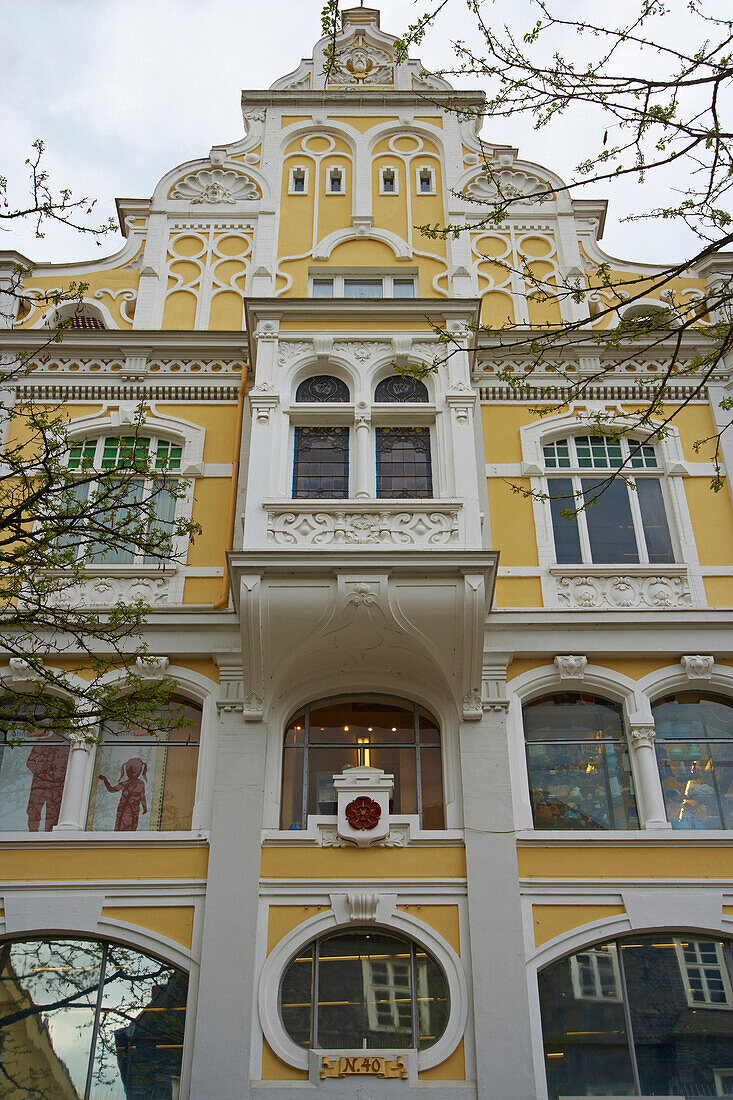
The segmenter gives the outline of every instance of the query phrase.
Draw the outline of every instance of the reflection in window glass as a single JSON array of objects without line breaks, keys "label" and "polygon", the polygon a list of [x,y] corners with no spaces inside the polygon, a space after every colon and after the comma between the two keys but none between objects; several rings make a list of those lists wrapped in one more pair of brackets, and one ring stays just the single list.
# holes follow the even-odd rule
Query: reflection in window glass
[{"label": "reflection in window glass", "polygon": [[656,728],[656,749],[668,819],[674,828],[686,830],[728,829],[733,827],[733,705],[723,697],[689,692],[667,696],[652,706]]},{"label": "reflection in window glass", "polygon": [[626,829],[639,827],[630,764],[620,706],[588,694],[564,693],[543,698],[527,705],[523,712],[534,826],[538,829]]},{"label": "reflection in window glass", "polygon": [[176,1100],[181,1066],[188,978],[180,969],[120,945],[81,940],[59,939],[10,942],[0,945],[0,1050],[2,1054],[0,1097],[42,1100],[76,1100],[86,1095],[92,1100],[128,1100],[132,1096],[151,1100]]},{"label": "reflection in window glass", "polygon": [[449,1013],[449,998],[445,977],[435,961],[418,945],[401,937],[382,932],[354,930],[325,937],[301,951],[285,970],[280,993],[280,1006],[283,1025],[292,1039],[300,1045],[323,1049],[355,1050],[370,1049],[425,1049],[435,1043],[445,1030]]},{"label": "reflection in window glass", "polygon": [[[607,943],[552,964],[539,975],[540,999],[550,1100],[567,1095],[599,1095],[700,1096],[731,1095],[719,1077],[724,1067],[733,1065],[733,993],[730,980],[731,952],[729,943],[703,937],[683,937],[661,932]],[[612,997],[587,996],[575,976],[591,954],[608,958],[608,975],[612,968],[618,976],[617,993]]]},{"label": "reflection in window glass", "polygon": [[291,720],[285,734],[281,812],[281,828],[304,829],[308,814],[336,814],[338,805],[332,777],[346,768],[361,765],[381,768],[394,776],[394,788],[390,809],[394,814],[418,814],[424,829],[442,829],[444,825],[440,736],[436,723],[421,708],[384,697],[356,699],[347,698],[328,700],[308,706]]},{"label": "reflection in window glass", "polygon": [[69,751],[68,742],[48,724],[40,721],[35,728],[22,727],[5,729],[0,738],[0,830],[43,832],[50,831],[58,822]]},{"label": "reflection in window glass", "polygon": [[130,831],[149,830],[185,830],[190,828],[195,794],[201,714],[199,709],[186,701],[174,697],[169,708],[161,711],[161,730],[111,723],[106,726],[96,755],[94,779],[88,817],[88,828],[94,830]]}]

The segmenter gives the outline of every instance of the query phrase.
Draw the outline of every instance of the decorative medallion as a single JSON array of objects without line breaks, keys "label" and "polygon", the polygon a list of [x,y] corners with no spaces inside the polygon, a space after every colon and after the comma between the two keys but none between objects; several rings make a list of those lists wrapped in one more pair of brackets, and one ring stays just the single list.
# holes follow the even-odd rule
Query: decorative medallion
[{"label": "decorative medallion", "polygon": [[376,828],[381,818],[381,807],[376,801],[367,796],[359,796],[347,805],[345,809],[345,816],[351,828],[361,831],[372,830]]},{"label": "decorative medallion", "polygon": [[185,199],[194,204],[232,204],[240,201],[260,198],[258,188],[249,178],[231,170],[213,169],[215,170],[204,170],[188,175],[178,182],[169,196],[173,199]]}]

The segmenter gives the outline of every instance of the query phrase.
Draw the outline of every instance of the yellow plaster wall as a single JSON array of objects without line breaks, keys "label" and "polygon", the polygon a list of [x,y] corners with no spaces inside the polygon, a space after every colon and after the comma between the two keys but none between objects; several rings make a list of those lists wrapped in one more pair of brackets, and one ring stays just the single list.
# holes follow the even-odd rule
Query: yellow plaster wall
[{"label": "yellow plaster wall", "polygon": [[663,847],[646,844],[640,839],[628,847],[602,843],[570,847],[563,845],[542,844],[518,848],[518,865],[520,878],[596,879],[617,878],[662,878],[676,882],[683,879],[730,878],[733,874],[733,848],[700,844],[674,843],[673,837]]},{"label": "yellow plaster wall", "polygon": [[223,581],[221,577],[190,577],[185,579],[182,603],[191,605],[212,604],[218,603],[223,593]]},{"label": "yellow plaster wall", "polygon": [[231,478],[199,478],[195,480],[192,522],[201,524],[202,532],[196,536],[189,548],[187,561],[190,566],[220,565],[224,560],[225,551],[229,548],[227,541],[228,533],[225,520],[228,514],[231,492]]},{"label": "yellow plaster wall", "polygon": [[267,949],[268,955],[281,939],[295,928],[318,913],[328,910],[330,907],[326,905],[279,905],[271,904],[268,911]]},{"label": "yellow plaster wall", "polygon": [[541,582],[539,577],[498,577],[496,582],[494,606],[500,608],[543,607]]},{"label": "yellow plaster wall", "polygon": [[415,905],[397,905],[398,910],[412,916],[428,925],[441,935],[450,945],[456,953],[460,955],[459,907],[455,905],[431,904],[419,904]]},{"label": "yellow plaster wall", "polygon": [[489,506],[491,538],[492,547],[501,551],[500,565],[531,566],[538,565],[537,542],[531,500],[512,490],[512,484],[528,491],[531,482],[526,478],[512,479],[511,485],[499,478],[489,478],[487,482]]},{"label": "yellow plaster wall", "polygon": [[481,410],[484,444],[485,461],[493,463],[517,463],[522,461],[520,428],[536,421],[537,417],[532,415],[528,407],[523,405],[497,405],[481,404]]},{"label": "yellow plaster wall", "polygon": [[185,879],[206,880],[209,849],[204,847],[170,848],[155,845],[128,847],[112,845],[108,848],[86,848],[79,846],[62,847],[54,843],[47,847],[39,845],[23,845],[13,849],[4,849],[2,854],[3,878],[8,881],[158,880]]},{"label": "yellow plaster wall", "polygon": [[162,416],[174,417],[200,426],[206,429],[203,457],[205,462],[218,463],[230,463],[235,459],[234,447],[237,423],[237,404],[233,403],[229,405],[207,404],[176,404],[156,403],[156,410]]},{"label": "yellow plaster wall", "polygon": [[602,919],[625,914],[625,908],[621,905],[573,905],[537,904],[532,906],[535,947],[538,947],[564,932]]},{"label": "yellow plaster wall", "polygon": [[700,564],[704,566],[729,566],[733,564],[733,507],[729,493],[724,489],[716,493],[710,489],[710,478],[706,477],[684,478],[684,486],[690,513]]},{"label": "yellow plaster wall", "polygon": [[464,1042],[462,1038],[458,1045],[451,1055],[438,1065],[430,1069],[418,1072],[418,1077],[421,1082],[442,1081],[462,1081],[466,1079]]},{"label": "yellow plaster wall", "polygon": [[466,873],[465,853],[462,848],[387,849],[381,848],[353,849],[307,849],[278,847],[262,849],[261,876],[265,878],[294,878],[298,879],[325,878],[425,878],[428,871],[430,877],[447,878],[464,878]]},{"label": "yellow plaster wall", "polygon": [[102,908],[101,916],[148,929],[190,948],[192,941],[194,915],[195,911],[193,906],[115,906]]},{"label": "yellow plaster wall", "polygon": [[308,1074],[306,1070],[300,1070],[285,1063],[277,1057],[263,1036],[261,1077],[262,1081],[274,1081],[283,1080],[304,1082],[308,1080]]},{"label": "yellow plaster wall", "polygon": [[733,578],[723,576],[717,577],[713,576],[703,578],[707,602],[710,607],[725,608],[733,607]]},{"label": "yellow plaster wall", "polygon": [[[64,290],[74,283],[87,285],[82,297],[92,304],[98,303],[105,306],[110,312],[115,323],[120,329],[127,330],[133,326],[120,312],[124,297],[120,294],[114,297],[116,291],[125,290],[137,291],[139,283],[139,270],[127,267],[112,267],[77,275],[69,274],[52,274],[45,276],[34,274],[24,285],[24,292],[37,291],[44,294],[52,290]],[[18,328],[28,328],[52,307],[52,303],[48,301],[37,304],[17,325]],[[103,293],[98,300],[93,296],[96,290],[107,290],[113,293]]]}]

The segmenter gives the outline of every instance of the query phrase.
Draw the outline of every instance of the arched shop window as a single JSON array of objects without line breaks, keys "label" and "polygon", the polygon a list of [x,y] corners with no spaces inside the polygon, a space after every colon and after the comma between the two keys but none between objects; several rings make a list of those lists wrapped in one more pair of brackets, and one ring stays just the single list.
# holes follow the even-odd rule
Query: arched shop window
[{"label": "arched shop window", "polygon": [[380,768],[395,777],[391,811],[396,814],[418,814],[423,828],[440,830],[444,825],[440,731],[434,719],[422,707],[386,697],[334,698],[309,705],[292,719],[286,730],[284,747],[281,828],[305,828],[308,814],[334,815],[338,805],[332,777],[350,767],[365,765]]},{"label": "arched shop window", "polygon": [[[293,499],[324,499],[343,498],[348,496],[349,465],[348,460],[349,428],[344,424],[329,425],[320,423],[312,426],[296,426],[295,433],[293,479]],[[348,388],[340,379],[330,376],[322,375],[309,378],[300,383],[296,392],[296,403],[342,403],[350,401]]]},{"label": "arched shop window", "polygon": [[436,961],[418,944],[404,937],[378,929],[356,929],[327,935],[305,946],[286,968],[280,988],[280,1012],[283,1025],[290,1038],[300,1046],[329,1050],[408,1049],[423,1050],[435,1044],[444,1032],[449,1017],[450,1003],[447,981]]},{"label": "arched shop window", "polygon": [[733,827],[733,702],[720,696],[690,692],[672,694],[657,701],[652,707],[656,728],[656,749],[668,819],[674,828],[688,830],[728,829]]},{"label": "arched shop window", "polygon": [[593,946],[551,964],[539,974],[539,989],[549,1100],[579,1095],[712,1097],[733,1095],[733,989],[730,976],[733,959],[730,942],[703,936],[658,932],[627,937]]},{"label": "arched shop window", "polygon": [[190,828],[194,802],[201,720],[201,709],[184,699],[173,697],[170,705],[162,709],[158,729],[153,719],[146,720],[145,727],[119,723],[108,723],[105,727],[97,751],[87,827],[92,830],[132,831],[147,830],[186,830]]},{"label": "arched shop window", "polygon": [[590,694],[562,693],[547,696],[527,704],[523,712],[530,788],[534,825],[538,829],[629,829],[638,827],[638,818],[621,708],[616,704]]},{"label": "arched shop window", "polygon": [[176,1100],[179,1091],[188,981],[187,973],[170,964],[115,943],[61,936],[52,938],[18,940],[0,943],[0,1096],[28,1100],[67,1100],[138,1097],[148,1100]]},{"label": "arched shop window", "polygon": [[54,720],[39,716],[31,721],[20,723],[15,727],[11,721],[5,727],[0,738],[0,831],[49,832],[58,822],[69,752],[69,744]]}]

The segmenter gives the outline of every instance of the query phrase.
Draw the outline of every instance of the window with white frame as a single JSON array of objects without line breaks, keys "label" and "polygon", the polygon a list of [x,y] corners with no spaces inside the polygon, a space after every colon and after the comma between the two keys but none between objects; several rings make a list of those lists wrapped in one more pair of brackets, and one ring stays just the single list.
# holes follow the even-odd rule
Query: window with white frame
[{"label": "window with white frame", "polygon": [[428,165],[417,166],[416,173],[417,190],[418,194],[424,194],[435,195],[435,177],[433,168]]},{"label": "window with white frame", "polygon": [[675,558],[667,517],[660,463],[654,446],[608,435],[577,435],[557,439],[544,445],[543,451],[556,560],[558,564],[600,564],[673,563]]},{"label": "window with white frame", "polygon": [[394,194],[398,194],[399,190],[398,173],[394,166],[384,165],[379,170],[379,190],[381,195]]},{"label": "window with white frame", "polygon": [[579,953],[571,958],[571,978],[574,996],[578,1000],[607,1001],[621,1001],[621,983],[618,960],[615,944],[605,944]]},{"label": "window with white frame", "polygon": [[709,1008],[732,1009],[733,1005],[733,991],[725,960],[722,943],[714,940],[691,939],[686,941],[676,940],[675,947],[684,984],[688,1005],[692,1007],[698,1006]]},{"label": "window with white frame", "polygon": [[307,193],[308,176],[308,171],[306,167],[301,165],[295,165],[290,169],[289,176],[289,194],[303,194]]},{"label": "window with white frame", "polygon": [[[120,532],[118,545],[96,545],[86,536],[85,527],[90,511],[80,513],[77,531],[72,524],[64,541],[91,565],[126,565],[157,564],[170,557],[170,544],[174,529],[178,482],[175,473],[181,470],[183,444],[152,435],[134,436],[109,435],[72,442],[66,465],[73,471],[93,473],[123,468],[125,472],[118,481],[112,477],[78,483],[74,488],[74,496],[80,504],[88,501],[96,523]],[[142,509],[149,514],[148,535],[156,534],[162,553],[141,553],[134,537],[125,538],[125,532],[133,519],[138,520]],[[130,476],[130,468],[140,462],[141,477]]]},{"label": "window with white frame", "polygon": [[416,296],[417,276],[413,274],[405,275],[397,275],[381,273],[354,275],[342,273],[312,275],[310,279],[310,296],[316,298],[331,298],[336,297],[364,299],[400,298],[412,298]]},{"label": "window with white frame", "polygon": [[341,166],[335,165],[328,168],[327,181],[327,194],[343,194],[345,191],[345,174],[344,170]]}]

